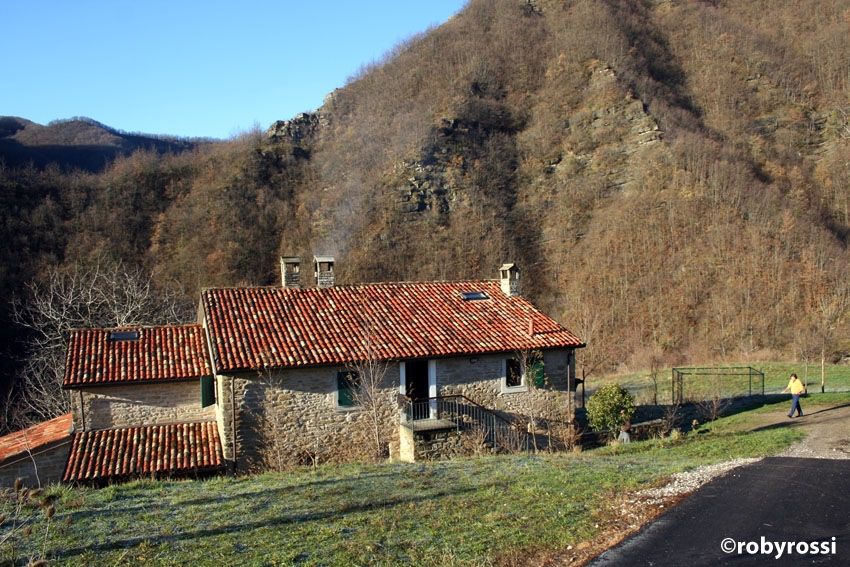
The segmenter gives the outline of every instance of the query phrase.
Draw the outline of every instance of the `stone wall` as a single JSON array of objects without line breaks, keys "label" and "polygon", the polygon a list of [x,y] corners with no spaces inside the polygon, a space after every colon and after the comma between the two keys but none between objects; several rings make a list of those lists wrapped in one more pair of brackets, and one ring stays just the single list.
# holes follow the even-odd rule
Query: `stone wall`
[{"label": "stone wall", "polygon": [[71,444],[70,437],[54,445],[40,448],[34,451],[31,458],[29,454],[25,454],[14,457],[0,464],[0,487],[11,487],[17,478],[22,478],[26,487],[37,487],[60,482],[66,465]]},{"label": "stone wall", "polygon": [[506,388],[504,380],[507,359],[514,356],[510,353],[472,357],[446,359],[437,361],[438,391],[441,396],[461,394],[483,406],[497,410],[505,419],[516,419],[532,413],[537,417],[545,419],[566,419],[570,393],[567,389],[567,375],[574,372],[570,348],[544,351],[544,370],[547,385],[543,388],[536,388],[527,385],[519,388]]},{"label": "stone wall", "polygon": [[[84,412],[80,412],[80,392],[75,390],[71,392],[71,398],[75,427],[79,429],[101,429],[130,426],[161,424],[214,419],[216,410],[215,406],[200,408],[200,385],[198,380],[176,382],[139,384],[89,388],[82,390],[84,408]],[[81,423],[84,416],[85,424]]]},{"label": "stone wall", "polygon": [[467,447],[462,433],[454,430],[437,430],[439,431],[419,432],[415,433],[415,461],[428,461],[445,460],[463,456],[467,456],[471,453]]},{"label": "stone wall", "polygon": [[[233,461],[233,429],[230,384],[232,379],[236,403],[236,464],[239,471],[284,468],[296,464],[369,458],[375,449],[374,432],[369,411],[337,407],[337,373],[346,369],[340,367],[326,366],[276,371],[265,375],[247,374],[219,377],[219,390],[223,392],[218,417],[225,458]],[[389,364],[384,378],[382,392],[384,399],[378,419],[379,434],[383,443],[382,452],[396,454],[398,450],[398,409],[397,400],[399,373],[397,364]]]},{"label": "stone wall", "polygon": [[[285,468],[290,465],[364,458],[370,455],[374,446],[371,417],[367,412],[337,407],[336,378],[343,367],[325,366],[274,371],[269,373],[243,373],[217,377],[217,404],[215,415],[219,427],[225,459],[234,461],[234,438],[236,463],[239,471]],[[549,384],[546,389],[524,388],[509,390],[503,389],[505,361],[511,354],[439,359],[435,362],[439,395],[462,394],[481,405],[495,409],[509,419],[524,419],[530,408],[540,418],[565,418],[568,405],[567,374],[571,360],[569,348],[544,352],[545,370]],[[384,400],[378,426],[384,445],[383,453],[399,457],[399,364],[389,363],[383,382]],[[450,456],[458,453],[453,449],[442,450],[455,442],[448,438],[439,440],[439,452]],[[411,453],[411,447],[404,446],[404,453]],[[232,419],[235,398],[235,425]]]}]

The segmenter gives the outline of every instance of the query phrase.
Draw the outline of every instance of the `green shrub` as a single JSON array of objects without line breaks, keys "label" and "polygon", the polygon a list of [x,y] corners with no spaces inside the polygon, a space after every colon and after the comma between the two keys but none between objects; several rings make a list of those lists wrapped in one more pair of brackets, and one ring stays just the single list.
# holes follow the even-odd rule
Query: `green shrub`
[{"label": "green shrub", "polygon": [[587,403],[587,414],[590,426],[597,431],[608,431],[609,436],[614,437],[624,422],[631,419],[635,411],[635,405],[633,396],[618,384],[608,384],[599,388],[595,394],[591,396]]}]

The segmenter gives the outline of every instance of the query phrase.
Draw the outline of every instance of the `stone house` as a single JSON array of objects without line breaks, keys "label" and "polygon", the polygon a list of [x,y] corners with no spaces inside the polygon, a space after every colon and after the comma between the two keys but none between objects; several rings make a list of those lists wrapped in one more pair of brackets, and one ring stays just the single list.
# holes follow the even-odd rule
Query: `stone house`
[{"label": "stone house", "polygon": [[[372,448],[396,459],[446,458],[467,450],[470,438],[490,450],[520,448],[538,437],[537,427],[570,421],[575,387],[575,350],[584,346],[578,337],[521,297],[519,271],[513,263],[501,266],[498,279],[449,282],[406,282],[335,286],[333,257],[314,257],[316,287],[302,288],[300,259],[281,258],[281,287],[205,289],[201,294],[197,324],[113,329],[78,329],[70,335],[64,384],[71,397],[74,430],[62,479],[69,482],[97,482],[142,475],[208,474],[226,468],[243,472],[298,463],[353,458]],[[374,412],[358,407],[369,389]]]},{"label": "stone house", "polygon": [[[411,461],[420,456],[451,456],[458,444],[445,441],[477,424],[492,445],[497,430],[522,429],[528,423],[519,417],[535,412],[539,418],[567,421],[575,385],[575,349],[584,346],[578,337],[541,312],[519,294],[519,271],[513,263],[502,266],[499,280],[444,282],[405,282],[334,287],[332,258],[316,258],[316,288],[303,289],[300,284],[301,265],[296,257],[281,260],[282,287],[206,289],[202,294],[198,317],[207,332],[215,375],[216,414],[225,459],[241,470],[339,457],[368,445],[371,432],[370,416],[358,409],[351,391],[350,376],[362,380],[364,360],[381,367],[379,427],[386,455]],[[431,451],[434,440],[449,446],[442,451]],[[532,369],[542,389],[530,384]]]}]

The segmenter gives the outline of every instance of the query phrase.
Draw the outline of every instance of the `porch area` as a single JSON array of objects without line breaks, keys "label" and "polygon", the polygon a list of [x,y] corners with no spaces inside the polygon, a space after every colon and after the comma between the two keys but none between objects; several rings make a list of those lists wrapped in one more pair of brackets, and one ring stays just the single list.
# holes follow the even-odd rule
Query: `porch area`
[{"label": "porch area", "polygon": [[475,454],[498,453],[529,451],[531,447],[530,434],[519,425],[500,415],[497,411],[483,406],[462,395],[449,395],[417,400],[405,400],[401,405],[399,435],[399,460],[406,462],[449,459],[454,457]]}]

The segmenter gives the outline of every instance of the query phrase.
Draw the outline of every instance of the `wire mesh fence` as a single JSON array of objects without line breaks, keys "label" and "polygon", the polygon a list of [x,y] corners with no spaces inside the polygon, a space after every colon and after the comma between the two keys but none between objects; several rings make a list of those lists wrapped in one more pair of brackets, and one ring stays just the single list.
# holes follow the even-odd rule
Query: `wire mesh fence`
[{"label": "wire mesh fence", "polygon": [[[670,375],[661,370],[654,372],[617,379],[616,382],[630,393],[638,406],[652,406],[706,401],[716,399],[734,399],[765,394],[765,372],[752,367],[721,367],[686,367],[672,368]],[[588,386],[586,396],[592,396],[605,381]]]},{"label": "wire mesh fence", "polygon": [[671,372],[671,403],[699,402],[711,400],[759,396],[763,396],[765,392],[765,376],[763,372],[752,367],[703,367],[673,368]]}]

